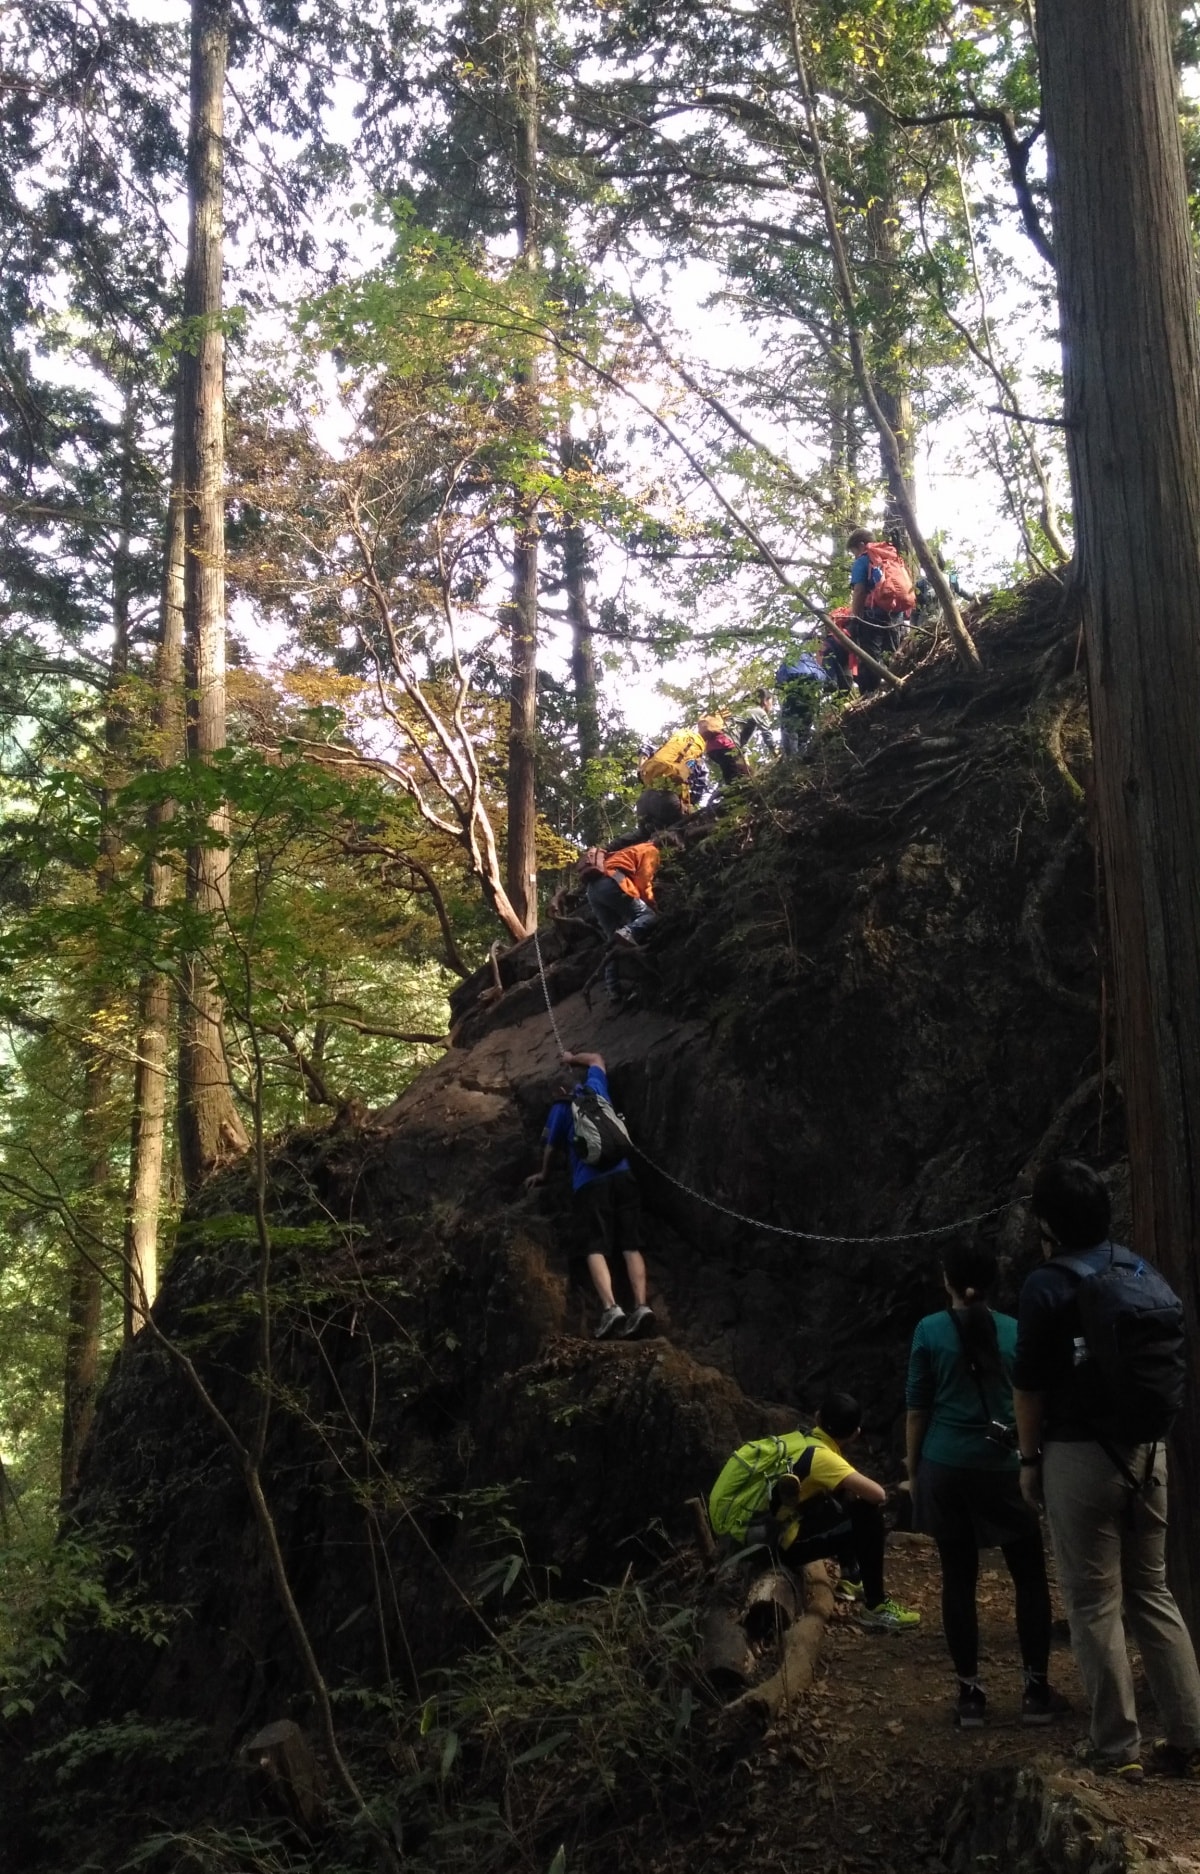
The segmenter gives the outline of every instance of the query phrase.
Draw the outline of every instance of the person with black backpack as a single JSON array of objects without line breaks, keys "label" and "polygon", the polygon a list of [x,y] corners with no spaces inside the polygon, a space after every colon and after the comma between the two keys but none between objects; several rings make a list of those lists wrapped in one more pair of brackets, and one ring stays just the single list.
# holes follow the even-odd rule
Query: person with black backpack
[{"label": "person with black backpack", "polygon": [[[1141,1781],[1147,1768],[1166,1775],[1200,1777],[1200,1675],[1192,1642],[1166,1581],[1167,1484],[1165,1438],[1182,1401],[1185,1370],[1183,1305],[1149,1262],[1108,1239],[1112,1207],[1103,1181],[1082,1161],[1057,1160],[1038,1171],[1030,1204],[1040,1229],[1044,1262],[1028,1276],[1021,1291],[1013,1377],[1022,1493],[1032,1506],[1045,1505],[1074,1651],[1091,1705],[1089,1759],[1098,1768],[1131,1783]],[[1166,1736],[1143,1758],[1125,1623],[1139,1651]]]},{"label": "person with black backpack", "polygon": [[1021,1724],[1044,1726],[1069,1707],[1048,1683],[1051,1608],[1040,1522],[1020,1493],[1011,1382],[1017,1323],[1011,1315],[992,1311],[987,1298],[997,1279],[997,1261],[990,1249],[956,1241],[943,1258],[943,1282],[949,1305],[919,1321],[913,1337],[906,1390],[906,1468],[913,1499],[914,1527],[934,1538],[941,1563],[943,1630],[959,1685],[954,1721],[960,1729],[979,1728],[987,1719],[987,1696],[979,1678],[979,1636],[976,1597],[980,1548],[999,1546],[1014,1587],[1016,1624],[1024,1671]]},{"label": "person with black backpack", "polygon": [[[603,1309],[595,1339],[646,1337],[654,1333],[655,1319],[647,1300],[647,1275],[641,1244],[639,1191],[627,1154],[630,1148],[629,1134],[612,1105],[604,1059],[599,1053],[562,1053],[563,1067],[586,1069],[583,1083],[564,1076],[557,1081],[543,1136],[543,1166],[524,1181],[527,1190],[545,1182],[558,1151],[569,1153],[573,1196],[588,1272]],[[609,1257],[621,1253],[635,1306],[628,1316],[614,1297]]]}]

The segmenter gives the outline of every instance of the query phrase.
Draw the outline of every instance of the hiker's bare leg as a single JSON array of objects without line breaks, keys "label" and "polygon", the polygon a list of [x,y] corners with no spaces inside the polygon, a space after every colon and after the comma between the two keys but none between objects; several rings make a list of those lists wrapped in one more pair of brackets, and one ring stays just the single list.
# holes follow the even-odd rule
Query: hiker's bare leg
[{"label": "hiker's bare leg", "polygon": [[641,1252],[636,1250],[623,1252],[625,1265],[635,1305],[640,1307],[646,1304],[647,1296],[647,1280],[646,1267]]},{"label": "hiker's bare leg", "polygon": [[587,1256],[587,1268],[595,1290],[604,1308],[612,1308],[615,1304],[615,1300],[608,1263],[605,1255],[600,1252],[593,1252]]}]

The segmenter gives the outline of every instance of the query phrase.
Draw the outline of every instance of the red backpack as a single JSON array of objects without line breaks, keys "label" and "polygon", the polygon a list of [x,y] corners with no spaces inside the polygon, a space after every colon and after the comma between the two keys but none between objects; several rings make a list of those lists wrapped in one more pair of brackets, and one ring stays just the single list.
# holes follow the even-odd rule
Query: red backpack
[{"label": "red backpack", "polygon": [[916,608],[916,593],[906,566],[897,550],[888,543],[869,542],[864,550],[869,561],[866,602],[872,609],[890,614],[909,613]]}]

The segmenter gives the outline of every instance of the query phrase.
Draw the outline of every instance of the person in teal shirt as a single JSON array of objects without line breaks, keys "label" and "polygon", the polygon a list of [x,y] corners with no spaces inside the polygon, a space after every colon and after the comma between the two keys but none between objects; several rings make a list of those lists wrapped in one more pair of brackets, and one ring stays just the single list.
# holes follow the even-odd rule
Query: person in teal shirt
[{"label": "person in teal shirt", "polygon": [[906,1464],[916,1527],[935,1538],[941,1564],[943,1628],[958,1680],[957,1725],[972,1729],[986,1722],[987,1698],[978,1674],[978,1621],[976,1597],[980,1548],[999,1546],[1014,1584],[1016,1625],[1026,1679],[1020,1720],[1027,1725],[1045,1725],[1068,1706],[1048,1683],[1051,1610],[1040,1524],[1020,1492],[1011,1382],[1017,1327],[1014,1317],[993,1311],[986,1302],[997,1276],[996,1258],[986,1249],[956,1243],[945,1257],[943,1275],[949,1306],[920,1320],[912,1341],[907,1384]]}]

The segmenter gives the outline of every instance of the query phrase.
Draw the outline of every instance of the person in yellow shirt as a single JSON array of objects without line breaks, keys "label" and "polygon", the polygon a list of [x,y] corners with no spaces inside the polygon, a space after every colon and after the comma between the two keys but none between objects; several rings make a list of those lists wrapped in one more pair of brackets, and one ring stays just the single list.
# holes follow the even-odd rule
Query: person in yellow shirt
[{"label": "person in yellow shirt", "polygon": [[835,1558],[842,1570],[841,1595],[854,1599],[860,1624],[884,1631],[909,1631],[920,1624],[920,1612],[902,1606],[886,1594],[884,1582],[885,1527],[883,1517],[885,1488],[856,1469],[843,1452],[861,1433],[859,1404],[850,1393],[831,1390],[818,1409],[816,1425],[791,1469],[772,1484],[764,1515],[747,1526],[747,1541],[764,1541],[789,1569],[798,1570],[812,1560]]}]

